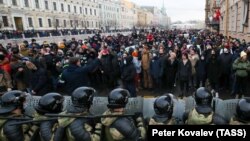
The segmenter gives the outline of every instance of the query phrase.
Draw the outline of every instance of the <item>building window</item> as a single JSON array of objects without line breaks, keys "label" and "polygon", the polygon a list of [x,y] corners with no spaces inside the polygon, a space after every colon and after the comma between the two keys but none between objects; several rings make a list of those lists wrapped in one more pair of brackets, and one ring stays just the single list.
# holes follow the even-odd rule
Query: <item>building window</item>
[{"label": "building window", "polygon": [[12,5],[17,6],[17,1],[16,0],[12,0]]},{"label": "building window", "polygon": [[73,20],[70,20],[70,26],[73,27]]},{"label": "building window", "polygon": [[98,27],[98,22],[96,22],[96,27]]},{"label": "building window", "polygon": [[68,26],[67,25],[67,23],[65,19],[64,21],[64,27]]},{"label": "building window", "polygon": [[80,14],[82,14],[82,7],[80,7]]},{"label": "building window", "polygon": [[7,16],[2,16],[3,24],[4,27],[8,27],[9,25]]},{"label": "building window", "polygon": [[61,7],[61,11],[64,12],[64,4],[62,2]]},{"label": "building window", "polygon": [[82,27],[84,27],[84,22],[82,20],[81,23]]},{"label": "building window", "polygon": [[87,27],[89,27],[89,21],[87,21]]},{"label": "building window", "polygon": [[90,7],[90,15],[92,15],[92,9]]},{"label": "building window", "polygon": [[25,7],[29,7],[29,0],[24,0],[24,3]]},{"label": "building window", "polygon": [[35,4],[36,8],[40,9],[38,8],[40,8],[39,4],[39,0],[35,0]]},{"label": "building window", "polygon": [[78,20],[75,20],[75,27],[78,27]]},{"label": "building window", "polygon": [[48,26],[51,27],[52,27],[52,24],[51,19],[48,19]]},{"label": "building window", "polygon": [[94,9],[94,14],[96,17],[96,9]]},{"label": "building window", "polygon": [[49,9],[48,2],[49,1],[45,1],[45,9],[48,10]]},{"label": "building window", "polygon": [[29,17],[28,20],[29,27],[33,27],[33,23],[32,18]]},{"label": "building window", "polygon": [[85,9],[85,13],[87,16],[88,13],[88,9],[86,7]]},{"label": "building window", "polygon": [[77,10],[75,5],[74,8],[74,12],[77,13]]},{"label": "building window", "polygon": [[53,2],[54,11],[57,11],[57,7],[56,2]]},{"label": "building window", "polygon": [[68,12],[71,12],[70,5],[68,5]]},{"label": "building window", "polygon": [[39,20],[39,27],[43,27],[42,18],[37,19]]},{"label": "building window", "polygon": [[0,4],[3,4],[3,0],[0,0]]},{"label": "building window", "polygon": [[56,27],[59,27],[59,19],[56,19]]}]

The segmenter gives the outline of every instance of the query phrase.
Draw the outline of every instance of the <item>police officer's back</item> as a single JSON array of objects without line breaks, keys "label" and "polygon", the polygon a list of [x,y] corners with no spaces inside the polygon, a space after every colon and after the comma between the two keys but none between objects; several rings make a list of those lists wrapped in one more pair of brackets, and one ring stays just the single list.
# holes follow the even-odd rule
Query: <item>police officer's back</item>
[{"label": "police officer's back", "polygon": [[154,103],[154,108],[155,114],[149,121],[149,125],[172,125],[176,124],[176,122],[174,118],[172,116],[173,112],[174,104],[172,97],[170,94],[166,94],[166,95],[161,96],[157,98],[156,99]]},{"label": "police officer's back", "polygon": [[[0,113],[0,117],[4,118],[4,117],[20,118],[24,117],[23,112],[23,105],[25,101],[26,97],[26,94],[21,91],[9,91],[11,92],[6,92],[6,93],[2,95],[0,105],[1,103]],[[3,141],[23,141],[30,140],[30,139],[32,135],[28,134],[30,135],[24,134],[30,129],[26,126],[28,125],[18,125],[10,126],[10,124],[12,124],[19,121],[20,120],[12,119],[1,119],[0,122],[0,140]]]},{"label": "police officer's back", "polygon": [[235,116],[231,118],[230,123],[232,125],[250,125],[250,98],[248,97],[249,98],[244,98],[240,99],[238,103],[237,102],[236,112]]},{"label": "police officer's back", "polygon": [[220,116],[215,113],[214,112],[212,108],[212,102],[213,98],[211,92],[207,89],[203,87],[196,89],[196,91],[194,97],[196,103],[195,108],[190,111],[190,112],[185,114],[184,117],[184,121],[186,121],[186,124],[193,125],[202,125],[219,124],[227,124],[227,121],[225,120]]},{"label": "police officer's back", "polygon": [[[98,141],[100,140],[101,132],[101,127],[102,127],[101,123],[95,123],[93,119],[85,118],[70,118],[64,117],[66,118],[60,118],[59,121],[59,126],[64,128],[66,130],[67,140],[68,141]],[[93,88],[87,87],[80,87],[73,91],[73,92],[71,96],[72,104],[73,105],[69,107],[66,112],[61,113],[61,114],[65,115],[73,115],[90,116],[91,114],[89,111],[90,107],[91,107],[94,96],[95,91]]]},{"label": "police officer's back", "polygon": [[[47,114],[56,114],[62,112],[63,106],[64,97],[60,94],[58,93],[49,93],[45,95],[41,97],[41,98],[39,101],[38,106],[35,107],[36,112],[34,115],[34,119],[32,120],[45,120],[50,119],[44,115]],[[43,121],[39,123],[39,131],[40,137],[42,141],[61,141],[64,130],[59,128],[57,128],[58,122],[57,120],[50,120],[46,121]]]},{"label": "police officer's back", "polygon": [[131,117],[123,117],[124,113],[124,109],[127,103],[128,103],[129,93],[127,90],[118,88],[111,91],[108,97],[108,102],[109,102],[107,106],[109,109],[102,115],[122,115],[120,116],[114,117],[110,118],[110,117],[100,119],[102,123],[105,127],[105,140],[108,141],[136,141],[141,139],[142,141],[145,137],[145,129],[143,124],[143,120],[140,116],[135,119]]}]

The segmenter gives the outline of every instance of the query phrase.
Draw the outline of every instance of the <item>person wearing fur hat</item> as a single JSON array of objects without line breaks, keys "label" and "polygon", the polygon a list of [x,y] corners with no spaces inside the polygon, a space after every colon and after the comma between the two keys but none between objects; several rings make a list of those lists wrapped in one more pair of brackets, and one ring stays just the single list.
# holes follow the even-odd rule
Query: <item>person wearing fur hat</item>
[{"label": "person wearing fur hat", "polygon": [[247,59],[247,53],[244,51],[243,50],[240,54],[240,57],[234,61],[233,65],[233,69],[235,72],[235,90],[233,94],[234,95],[236,95],[236,98],[244,97],[247,91],[247,78],[249,74],[250,68],[250,63]]}]

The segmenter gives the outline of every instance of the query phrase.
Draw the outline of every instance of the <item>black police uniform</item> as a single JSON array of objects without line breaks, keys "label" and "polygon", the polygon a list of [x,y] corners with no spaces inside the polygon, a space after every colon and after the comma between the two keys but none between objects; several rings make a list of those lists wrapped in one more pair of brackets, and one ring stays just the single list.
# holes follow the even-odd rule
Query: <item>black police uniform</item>
[{"label": "black police uniform", "polygon": [[250,125],[250,98],[248,97],[240,99],[238,103],[237,104],[235,117],[231,118],[230,123],[230,125]]},{"label": "black police uniform", "polygon": [[186,124],[195,125],[208,125],[212,124],[221,125],[228,124],[228,123],[224,118],[213,112],[212,107],[212,100],[213,98],[211,92],[207,89],[203,87],[200,88],[199,87],[195,93],[194,97],[196,104],[195,108],[188,113],[184,114],[184,121],[186,121]]},{"label": "black police uniform", "polygon": [[[34,120],[48,119],[49,118],[43,115],[47,114],[52,113],[54,114],[62,112],[63,106],[64,97],[61,95],[57,93],[49,93],[41,97],[41,99],[40,99],[37,107],[35,107],[37,113],[34,116]],[[42,141],[60,141],[63,139],[63,135],[64,129],[62,128],[57,128],[58,121],[56,120],[47,120],[49,121],[44,121],[40,123],[39,122],[40,130],[40,137]]]},{"label": "black police uniform", "polygon": [[[95,123],[93,119],[81,118],[60,118],[59,121],[59,126],[64,128],[66,129],[67,139],[69,141],[98,141],[100,140],[101,132],[101,128],[102,126],[100,122]],[[89,109],[92,104],[93,99],[95,92],[96,91],[92,88],[88,87],[80,87],[73,91],[73,92],[71,96],[72,103],[73,105],[68,108],[67,111],[62,113],[62,114],[66,114],[71,115],[71,114],[76,115],[88,116],[92,114],[89,113]]]},{"label": "black police uniform", "polygon": [[[29,141],[33,135],[33,132],[27,132],[30,130],[29,126],[25,125],[17,125],[9,126],[9,125],[20,121],[21,120],[9,119],[0,119],[0,140],[7,141]],[[23,118],[25,117],[22,113],[20,114],[12,112],[17,109],[19,109],[23,110],[23,103],[24,103],[26,98],[26,94],[24,92],[15,90],[15,91],[6,92],[6,93],[2,95],[0,103],[0,117]]]},{"label": "black police uniform", "polygon": [[172,118],[174,103],[172,98],[171,95],[167,94],[168,95],[161,96],[157,98],[156,99],[154,103],[154,108],[155,114],[149,121],[149,125],[172,125],[177,124],[174,118]]},{"label": "black police uniform", "polygon": [[127,90],[118,88],[114,90],[109,94],[108,99],[109,104],[106,106],[110,109],[103,113],[103,115],[120,115],[122,116],[120,117],[104,118],[101,119],[102,124],[105,126],[105,140],[108,141],[124,141],[122,140],[131,141],[136,141],[145,139],[145,130],[142,117],[140,116],[139,116],[135,119],[132,118],[134,117],[122,117],[124,113],[122,112],[115,112],[114,109],[124,108],[126,105],[128,101],[129,96],[129,92]]}]

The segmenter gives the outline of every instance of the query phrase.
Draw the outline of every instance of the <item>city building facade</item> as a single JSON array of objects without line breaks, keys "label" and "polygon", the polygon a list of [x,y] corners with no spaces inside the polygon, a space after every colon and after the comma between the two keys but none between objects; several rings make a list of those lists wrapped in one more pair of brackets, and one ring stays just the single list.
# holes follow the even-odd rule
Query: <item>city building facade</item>
[{"label": "city building facade", "polygon": [[142,8],[147,10],[148,11],[152,13],[153,17],[152,23],[151,26],[160,27],[161,27],[165,28],[170,26],[170,22],[171,22],[170,18],[167,16],[166,9],[164,7],[161,9],[158,8],[153,6],[143,6]]},{"label": "city building facade", "polygon": [[216,12],[219,11],[220,11],[220,5],[221,7],[220,0],[206,0],[205,11],[205,20],[206,28],[212,31],[219,32],[220,28],[220,18],[215,17],[217,16]]},{"label": "city building facade", "polygon": [[221,0],[221,16],[220,29],[220,33],[224,34],[226,36],[230,36],[234,38],[243,39],[247,40],[245,41],[250,41],[250,15],[249,17],[250,12],[249,5],[250,1],[248,0]]},{"label": "city building facade", "polygon": [[75,1],[69,0],[0,0],[0,16],[1,30],[16,30],[20,31],[27,30],[40,30],[75,29],[82,29],[86,28],[91,29],[95,29],[99,28],[99,6],[97,0],[73,0]]},{"label": "city building facade", "polygon": [[99,5],[100,11],[99,9],[100,21],[100,29],[106,30],[113,29],[120,29],[121,27],[121,9],[119,1],[115,0],[99,0]]},{"label": "city building facade", "polygon": [[158,26],[167,27],[167,25],[170,25],[170,19],[167,15],[165,8],[160,9],[156,7],[141,7],[137,5],[129,0],[0,0],[0,30],[14,30],[18,31],[33,30],[50,30],[73,29],[101,29],[105,30],[126,29],[131,29],[137,27],[147,27]]}]

